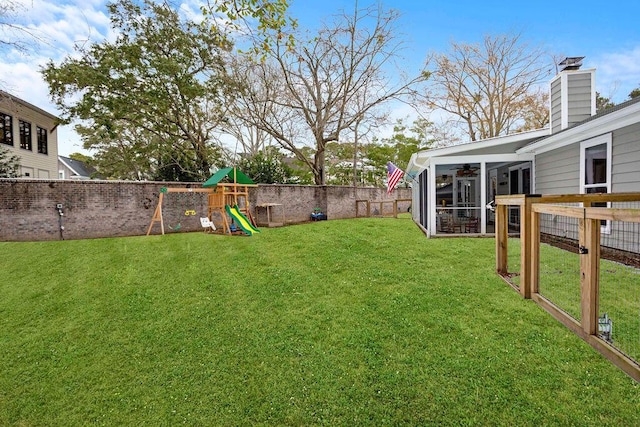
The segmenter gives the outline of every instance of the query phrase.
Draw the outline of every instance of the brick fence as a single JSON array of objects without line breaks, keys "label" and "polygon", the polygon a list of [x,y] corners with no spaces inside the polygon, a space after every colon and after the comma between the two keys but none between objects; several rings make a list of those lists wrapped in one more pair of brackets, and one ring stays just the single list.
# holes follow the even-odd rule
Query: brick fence
[{"label": "brick fence", "polygon": [[[200,187],[201,183],[140,182],[124,181],[97,181],[0,179],[0,241],[34,241],[95,238],[142,235],[146,234],[158,201],[158,196],[162,187]],[[382,188],[359,188],[340,186],[260,185],[249,190],[249,203],[255,216],[255,205],[265,203],[283,204],[287,225],[309,221],[310,213],[318,207],[331,219],[355,218],[355,200],[380,200],[407,199],[411,197],[410,189],[398,188],[390,198]],[[163,215],[166,232],[202,230],[198,218],[207,215],[206,193],[167,193],[163,205]],[[410,203],[404,202],[398,209],[407,212]],[[156,223],[151,234],[160,234],[160,227]],[[60,204],[63,215],[56,209]],[[184,214],[195,210],[195,215]]]}]

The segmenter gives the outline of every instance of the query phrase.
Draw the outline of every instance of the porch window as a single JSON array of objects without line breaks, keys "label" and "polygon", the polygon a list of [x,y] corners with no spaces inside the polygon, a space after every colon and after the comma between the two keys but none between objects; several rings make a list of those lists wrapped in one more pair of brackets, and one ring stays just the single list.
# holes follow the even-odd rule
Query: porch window
[{"label": "porch window", "polygon": [[[509,179],[509,194],[531,194],[531,166],[530,162],[528,162],[509,167],[509,171],[508,175]],[[509,208],[509,225],[517,229],[520,225],[520,211],[519,207],[511,206]]]},{"label": "porch window", "polygon": [[46,129],[42,128],[38,126],[37,131],[38,153],[43,154],[48,154],[48,148],[47,133]]},{"label": "porch window", "polygon": [[13,146],[13,140],[12,135],[13,137],[12,124],[12,116],[4,113],[0,113],[0,143],[8,145]]},{"label": "porch window", "polygon": [[480,228],[479,220],[481,215],[480,193],[481,189],[480,164],[460,163],[462,164],[443,164],[436,167],[435,187],[436,213],[436,233],[480,233]]},{"label": "porch window", "polygon": [[[609,193],[611,190],[611,134],[607,134],[581,142],[581,166],[580,170],[581,180],[581,193],[585,194],[602,193]],[[603,220],[601,223],[603,233],[610,233],[610,221]],[[608,207],[609,203],[604,202],[602,203],[595,203],[591,206],[598,207]]]},{"label": "porch window", "polygon": [[32,151],[31,130],[31,123],[21,120],[19,122],[20,144],[20,148],[27,150]]}]

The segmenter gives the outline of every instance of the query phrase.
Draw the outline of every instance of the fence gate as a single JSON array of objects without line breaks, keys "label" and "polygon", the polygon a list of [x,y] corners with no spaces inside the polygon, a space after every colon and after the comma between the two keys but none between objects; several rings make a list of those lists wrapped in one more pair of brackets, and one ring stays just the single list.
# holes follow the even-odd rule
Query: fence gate
[{"label": "fence gate", "polygon": [[[525,298],[531,298],[557,319],[633,378],[640,382],[640,193],[604,194],[542,196],[536,195],[498,196],[496,200],[496,271]],[[520,242],[514,249],[510,238],[508,212],[518,206],[520,213]],[[518,273],[510,263],[515,257],[510,253],[520,251]]]}]

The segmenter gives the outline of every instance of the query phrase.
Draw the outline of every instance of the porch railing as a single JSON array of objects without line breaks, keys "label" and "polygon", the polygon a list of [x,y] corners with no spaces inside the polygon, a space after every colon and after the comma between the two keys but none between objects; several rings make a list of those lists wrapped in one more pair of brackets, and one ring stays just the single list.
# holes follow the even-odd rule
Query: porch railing
[{"label": "porch railing", "polygon": [[[640,193],[617,194],[543,195],[516,195],[496,197],[496,272],[525,298],[530,298],[601,353],[635,380],[640,380]],[[520,241],[517,248],[509,248],[509,208],[517,207],[520,215]],[[509,250],[520,253],[518,271],[509,271]],[[519,285],[514,285],[513,277],[518,277]],[[608,207],[591,207],[595,205]]]}]

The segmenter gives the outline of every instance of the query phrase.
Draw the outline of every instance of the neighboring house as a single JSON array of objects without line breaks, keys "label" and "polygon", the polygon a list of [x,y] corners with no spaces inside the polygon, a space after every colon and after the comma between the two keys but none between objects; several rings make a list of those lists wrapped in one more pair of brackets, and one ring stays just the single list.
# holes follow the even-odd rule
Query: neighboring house
[{"label": "neighboring house", "polygon": [[58,162],[59,166],[58,179],[104,179],[93,166],[88,165],[84,162],[63,156],[58,156]]},{"label": "neighboring house", "polygon": [[32,178],[53,179],[58,176],[58,161],[57,157],[58,149],[57,132],[58,118],[42,109],[8,93],[0,90],[0,145],[19,157],[21,162],[19,172],[22,178]]},{"label": "neighboring house", "polygon": [[[581,58],[568,58],[564,63],[569,65],[550,81],[550,124],[548,128],[490,139],[482,141],[414,153],[405,171],[412,179],[413,219],[430,235],[471,232],[481,234],[493,233],[494,215],[488,205],[496,195],[519,194],[569,194],[627,192],[640,190],[640,98],[631,100],[596,114],[595,69],[580,70]],[[464,224],[478,220],[478,229],[465,229]],[[515,210],[509,216],[510,223],[517,225],[518,215]],[[460,225],[456,230],[446,226],[452,219]],[[447,186],[452,190],[442,192]]]}]

